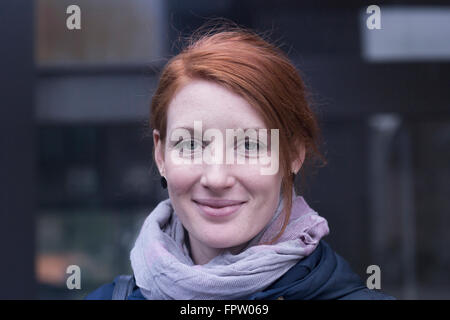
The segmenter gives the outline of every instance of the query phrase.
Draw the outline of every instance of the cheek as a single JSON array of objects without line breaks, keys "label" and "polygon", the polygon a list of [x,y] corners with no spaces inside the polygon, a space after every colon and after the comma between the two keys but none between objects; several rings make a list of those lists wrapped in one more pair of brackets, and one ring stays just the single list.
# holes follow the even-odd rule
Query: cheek
[{"label": "cheek", "polygon": [[253,230],[256,233],[269,222],[276,210],[280,197],[281,179],[281,175],[261,175],[259,169],[249,167],[240,171],[240,182],[243,188],[248,194],[251,200],[246,214],[240,217],[242,224]]},{"label": "cheek", "polygon": [[168,167],[167,170],[167,176],[169,191],[175,195],[181,195],[187,193],[192,187],[200,178],[200,173],[196,170],[188,166],[184,166],[176,165],[178,166]]},{"label": "cheek", "polygon": [[173,151],[169,149],[166,149],[165,165],[166,169],[166,176],[168,183],[168,187],[169,195],[172,196],[172,195],[177,196],[185,195],[193,185],[197,182],[199,178],[201,173],[199,170],[198,166],[190,164],[182,164],[178,163],[174,160]]},{"label": "cheek", "polygon": [[277,204],[277,200],[279,196],[281,185],[281,175],[278,174],[274,175],[264,175],[260,174],[259,169],[255,170],[247,170],[247,173],[243,173],[242,180],[246,189],[247,189],[250,194],[252,194],[255,200],[255,206],[259,207],[254,209],[263,209],[266,213],[265,206],[272,208],[273,206],[272,204],[276,202],[275,207],[278,203]]},{"label": "cheek", "polygon": [[267,196],[267,194],[277,194],[281,186],[281,178],[280,174],[268,175],[263,175],[260,171],[260,167],[256,166],[243,166],[236,172],[239,180],[248,191],[249,193],[255,195],[253,196],[262,195]]}]

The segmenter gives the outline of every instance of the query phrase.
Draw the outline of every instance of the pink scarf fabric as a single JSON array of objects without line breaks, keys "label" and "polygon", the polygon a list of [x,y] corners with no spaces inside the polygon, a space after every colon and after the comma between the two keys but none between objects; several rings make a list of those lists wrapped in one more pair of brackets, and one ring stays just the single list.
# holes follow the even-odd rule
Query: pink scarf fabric
[{"label": "pink scarf fabric", "polygon": [[[326,219],[320,216],[312,209],[311,209],[302,196],[294,196],[290,219],[288,225],[280,238],[274,243],[276,244],[290,240],[301,239],[300,245],[310,249],[306,252],[308,256],[316,247],[311,245],[316,245],[319,239],[329,234],[329,228]],[[254,238],[258,239],[258,244],[270,241],[270,240],[276,236],[281,229],[284,221],[284,216],[278,212],[262,233],[260,238],[257,236]],[[254,245],[254,241],[251,241],[250,246]]]},{"label": "pink scarf fabric", "polygon": [[143,295],[148,299],[154,300],[167,299],[185,300],[198,299],[240,299],[265,289],[284,274],[300,260],[312,253],[317,246],[321,238],[328,234],[329,230],[327,221],[310,208],[301,196],[296,196],[294,191],[293,206],[289,222],[282,236],[272,245],[264,245],[260,244],[272,239],[281,229],[284,217],[281,213],[283,206],[282,198],[272,219],[260,233],[252,239],[244,250],[238,254],[234,255],[227,250],[204,265],[195,265],[190,256],[186,243],[184,228],[175,213],[169,199],[161,202],[146,219],[130,255],[131,262],[136,281]]}]

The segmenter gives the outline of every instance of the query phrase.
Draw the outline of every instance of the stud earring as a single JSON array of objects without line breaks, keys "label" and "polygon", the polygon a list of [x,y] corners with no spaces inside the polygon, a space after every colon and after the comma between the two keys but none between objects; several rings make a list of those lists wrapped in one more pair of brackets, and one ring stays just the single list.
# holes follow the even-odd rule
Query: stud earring
[{"label": "stud earring", "polygon": [[163,189],[166,189],[167,187],[167,181],[165,177],[163,175],[161,178],[161,185]]}]

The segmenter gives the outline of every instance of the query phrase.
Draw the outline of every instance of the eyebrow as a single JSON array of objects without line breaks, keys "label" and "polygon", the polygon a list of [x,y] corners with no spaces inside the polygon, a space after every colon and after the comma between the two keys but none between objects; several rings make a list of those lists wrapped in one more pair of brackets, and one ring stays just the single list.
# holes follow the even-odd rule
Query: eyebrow
[{"label": "eyebrow", "polygon": [[194,132],[194,129],[191,127],[187,127],[181,126],[183,127],[177,127],[171,130],[172,133],[173,131],[179,129],[183,129],[187,130],[192,133]]},{"label": "eyebrow", "polygon": [[[244,131],[251,130],[263,130],[261,129],[270,130],[266,128],[256,127],[251,127],[249,128],[225,128],[228,129],[234,130],[239,129],[243,129]],[[191,127],[187,127],[183,126],[181,127],[177,127],[171,130],[171,132],[177,129],[183,129],[187,130],[191,133],[194,133],[194,128]],[[208,130],[206,129],[207,130],[202,130],[204,131]]]}]

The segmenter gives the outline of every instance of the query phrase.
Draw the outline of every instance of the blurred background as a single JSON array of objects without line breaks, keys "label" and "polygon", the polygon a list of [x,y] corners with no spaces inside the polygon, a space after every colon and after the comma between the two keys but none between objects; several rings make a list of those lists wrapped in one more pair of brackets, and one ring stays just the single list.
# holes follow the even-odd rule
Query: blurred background
[{"label": "blurred background", "polygon": [[[1,96],[0,141],[1,214],[0,219],[0,299],[79,299],[119,274],[130,273],[129,253],[144,218],[166,194],[160,187],[158,174],[152,163],[152,140],[146,134],[150,101],[161,69],[169,58],[180,50],[173,42],[181,35],[187,35],[209,18],[224,17],[260,32],[268,31],[299,69],[311,93],[323,132],[328,166],[319,170],[303,195],[311,207],[328,220],[332,232],[326,239],[363,279],[367,279],[366,267],[374,264],[381,267],[381,290],[402,299],[450,299],[450,291],[450,117],[450,6],[447,1],[397,1],[369,3],[360,1],[346,1],[344,6],[337,6],[336,1],[176,0],[13,0],[0,2],[0,92]],[[66,285],[68,265],[79,265],[81,272],[81,289],[69,290]],[[81,11],[81,29],[68,30],[66,23],[72,14],[65,12],[70,5],[78,5]],[[381,29],[369,29],[367,7],[375,3],[381,10]]]}]

